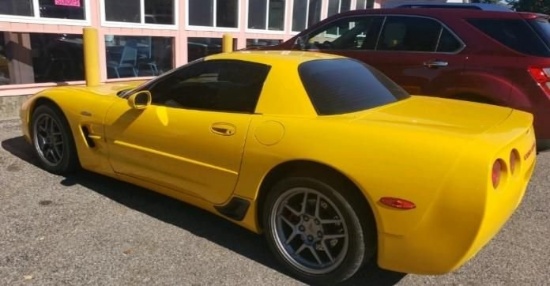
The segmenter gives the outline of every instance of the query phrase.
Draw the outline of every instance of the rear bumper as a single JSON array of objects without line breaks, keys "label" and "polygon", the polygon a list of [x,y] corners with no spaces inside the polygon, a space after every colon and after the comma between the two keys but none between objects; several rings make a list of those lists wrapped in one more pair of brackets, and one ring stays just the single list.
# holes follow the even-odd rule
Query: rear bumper
[{"label": "rear bumper", "polygon": [[480,165],[474,166],[474,164],[487,164],[487,157],[482,154],[485,148],[471,149],[471,153],[480,152],[473,157],[485,158],[473,163],[472,161],[459,163],[452,171],[449,179],[429,208],[418,225],[404,235],[399,236],[381,233],[379,237],[379,244],[378,263],[381,268],[408,273],[427,274],[442,274],[454,271],[470,259],[494,237],[518,207],[525,193],[530,178],[534,170],[536,159],[536,155],[534,151],[534,135],[532,129],[529,134],[520,137],[495,154],[497,158],[501,158],[507,162],[512,148],[519,150],[521,158],[520,167],[512,174],[508,172],[495,190],[490,182],[490,166],[486,166],[487,178],[474,171],[484,168]]}]

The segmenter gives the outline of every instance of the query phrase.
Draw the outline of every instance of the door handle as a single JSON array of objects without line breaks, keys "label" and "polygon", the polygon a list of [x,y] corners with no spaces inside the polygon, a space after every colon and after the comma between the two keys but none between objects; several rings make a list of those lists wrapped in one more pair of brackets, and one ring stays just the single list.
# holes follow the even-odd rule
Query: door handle
[{"label": "door handle", "polygon": [[433,68],[446,67],[448,66],[448,62],[444,61],[435,60],[431,60],[423,63],[423,65],[429,68]]},{"label": "door handle", "polygon": [[236,131],[236,127],[234,125],[227,123],[214,123],[211,127],[211,131],[215,134],[225,136],[230,136],[234,135]]}]

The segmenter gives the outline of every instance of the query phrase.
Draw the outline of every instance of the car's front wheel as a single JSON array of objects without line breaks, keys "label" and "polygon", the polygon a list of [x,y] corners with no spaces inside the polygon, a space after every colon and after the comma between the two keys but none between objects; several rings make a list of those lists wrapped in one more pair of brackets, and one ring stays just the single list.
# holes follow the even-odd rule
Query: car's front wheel
[{"label": "car's front wheel", "polygon": [[32,141],[34,148],[36,154],[42,167],[49,172],[57,174],[64,174],[72,172],[78,169],[79,163],[74,142],[70,128],[63,114],[58,109],[48,105],[40,105],[34,110],[31,120],[31,127]]},{"label": "car's front wheel", "polygon": [[371,218],[360,204],[341,189],[346,186],[333,181],[316,179],[311,177],[289,177],[276,184],[267,196],[263,213],[263,223],[268,244],[279,260],[298,278],[308,283],[321,284],[333,284],[346,280],[355,274],[367,260],[375,254],[376,238],[375,229]]}]

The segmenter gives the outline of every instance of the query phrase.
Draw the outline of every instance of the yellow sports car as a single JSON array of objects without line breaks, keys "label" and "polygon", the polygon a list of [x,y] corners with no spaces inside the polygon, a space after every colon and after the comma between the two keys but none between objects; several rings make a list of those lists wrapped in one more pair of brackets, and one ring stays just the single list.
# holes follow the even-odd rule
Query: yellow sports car
[{"label": "yellow sports car", "polygon": [[453,271],[477,253],[500,229],[520,203],[534,168],[536,157],[532,115],[509,108],[429,97],[411,96],[378,71],[362,63],[348,58],[317,53],[278,51],[245,51],[209,56],[173,70],[148,82],[137,84],[107,84],[95,87],[58,87],[38,93],[22,105],[21,116],[25,137],[32,143],[43,168],[53,173],[64,174],[82,168],[139,185],[192,204],[228,219],[256,233],[264,233],[274,256],[288,268],[290,274],[306,282],[331,284],[351,278],[370,258],[376,258],[380,267],[396,271],[423,274],[438,274]]}]

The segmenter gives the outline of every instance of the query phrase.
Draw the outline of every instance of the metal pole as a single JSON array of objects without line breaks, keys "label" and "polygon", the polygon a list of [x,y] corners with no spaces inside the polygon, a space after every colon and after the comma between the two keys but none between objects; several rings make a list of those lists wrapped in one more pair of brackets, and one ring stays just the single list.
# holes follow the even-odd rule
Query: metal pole
[{"label": "metal pole", "polygon": [[84,60],[85,78],[87,86],[95,86],[100,84],[99,52],[98,33],[97,28],[87,27],[83,29],[83,38]]},{"label": "metal pole", "polygon": [[224,53],[231,52],[232,52],[233,48],[233,38],[231,34],[225,34],[223,35],[222,46],[222,50]]}]

